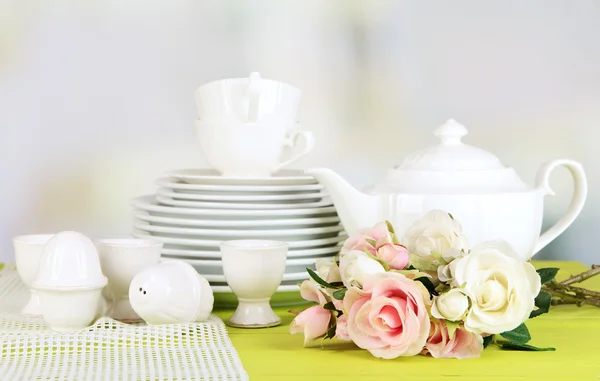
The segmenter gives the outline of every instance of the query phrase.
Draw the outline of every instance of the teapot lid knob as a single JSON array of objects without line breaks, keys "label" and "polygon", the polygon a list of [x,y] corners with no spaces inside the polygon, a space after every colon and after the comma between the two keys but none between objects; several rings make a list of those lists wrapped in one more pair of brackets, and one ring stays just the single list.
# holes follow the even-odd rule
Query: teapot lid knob
[{"label": "teapot lid knob", "polygon": [[442,145],[448,145],[461,144],[461,138],[467,135],[468,131],[465,126],[464,126],[452,119],[449,119],[441,126],[434,131],[434,135],[440,138]]}]

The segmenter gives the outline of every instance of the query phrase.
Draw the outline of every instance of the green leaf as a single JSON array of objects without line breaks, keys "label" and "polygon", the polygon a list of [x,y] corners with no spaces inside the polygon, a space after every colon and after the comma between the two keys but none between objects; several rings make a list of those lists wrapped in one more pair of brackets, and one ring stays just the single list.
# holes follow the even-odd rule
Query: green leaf
[{"label": "green leaf", "polygon": [[527,344],[516,344],[511,342],[507,342],[501,341],[503,342],[500,342],[502,350],[503,349],[513,350],[532,351],[554,351],[557,349],[552,347],[542,348],[537,347]]},{"label": "green leaf", "polygon": [[372,259],[373,259],[382,265],[382,266],[386,272],[390,270],[389,264],[380,258],[377,257],[372,254],[365,248],[364,252]]},{"label": "green leaf", "polygon": [[326,310],[333,311],[337,311],[336,307],[334,306],[333,302],[328,302],[322,306]]},{"label": "green leaf", "polygon": [[535,299],[535,306],[538,308],[531,312],[529,318],[534,318],[538,316],[548,312],[551,304],[552,298],[551,294],[544,291],[541,291]]},{"label": "green leaf", "polygon": [[543,269],[538,269],[537,272],[539,274],[541,281],[542,284],[545,284],[553,280],[557,274],[557,273],[559,269],[557,268],[541,268]]},{"label": "green leaf", "polygon": [[452,214],[450,213],[448,213],[449,217],[453,220],[454,220],[454,218]]},{"label": "green leaf", "polygon": [[454,336],[455,331],[457,330],[460,324],[460,322],[456,322],[447,320],[444,320],[444,324],[445,323],[448,330],[448,335],[449,333],[448,339],[451,340]]},{"label": "green leaf", "polygon": [[483,348],[488,348],[486,347],[493,341],[494,335],[490,335],[483,338]]},{"label": "green leaf", "polygon": [[343,300],[344,297],[346,292],[347,292],[347,288],[343,288],[341,289],[336,291],[332,294],[335,299],[338,300]]},{"label": "green leaf", "polygon": [[331,288],[333,289],[337,288],[325,281],[321,278],[311,269],[307,267],[306,269],[312,279],[322,286],[327,288]]},{"label": "green leaf", "polygon": [[395,232],[393,226],[390,221],[386,220],[385,222],[387,226],[389,232],[393,234],[395,234]]},{"label": "green leaf", "polygon": [[375,240],[369,239],[365,239],[365,241],[369,244],[374,247],[376,247],[377,244]]},{"label": "green leaf", "polygon": [[333,324],[328,330],[324,338],[324,339],[333,338],[335,337],[336,330],[337,324]]},{"label": "green leaf", "polygon": [[418,277],[420,278],[416,278],[415,280],[420,282],[426,287],[430,294],[430,298],[432,296],[437,296],[438,294],[436,290],[435,291],[435,287],[431,281],[428,277]]},{"label": "green leaf", "polygon": [[503,337],[510,341],[511,343],[520,345],[528,342],[531,338],[530,334],[524,322],[520,325],[511,331],[504,332],[500,334]]}]

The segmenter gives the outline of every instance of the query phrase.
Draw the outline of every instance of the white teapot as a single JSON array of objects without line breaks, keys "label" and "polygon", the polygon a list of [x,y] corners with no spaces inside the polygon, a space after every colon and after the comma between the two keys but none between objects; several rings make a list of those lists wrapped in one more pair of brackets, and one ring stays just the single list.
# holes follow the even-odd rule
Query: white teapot
[{"label": "white teapot", "polygon": [[[333,171],[324,168],[312,169],[305,171],[324,185],[330,194],[346,231],[351,235],[364,228],[369,228],[381,221],[389,220],[393,225],[400,239],[413,222],[432,209],[440,209],[450,213],[462,224],[464,234],[472,244],[494,239],[503,239],[509,242],[525,261],[529,259],[568,228],[581,212],[587,196],[587,183],[585,174],[580,163],[566,159],[559,159],[543,164],[537,173],[536,186],[532,188],[525,184],[512,168],[504,167],[498,158],[485,150],[461,143],[461,138],[468,133],[467,128],[450,119],[434,133],[442,141],[437,145],[417,152],[407,157],[403,163],[390,170],[386,180],[370,188],[368,193],[359,192]],[[554,194],[549,185],[549,176],[553,169],[562,165],[570,169],[574,182],[574,191],[571,203],[565,215],[540,236],[542,225],[544,196]]]}]

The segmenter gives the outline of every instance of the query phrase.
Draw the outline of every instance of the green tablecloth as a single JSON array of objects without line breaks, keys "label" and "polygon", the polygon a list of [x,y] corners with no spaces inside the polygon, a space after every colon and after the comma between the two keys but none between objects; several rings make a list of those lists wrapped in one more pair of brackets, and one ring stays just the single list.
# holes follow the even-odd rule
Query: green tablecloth
[{"label": "green tablecloth", "polygon": [[[289,326],[294,315],[287,312],[288,308],[275,309],[283,323],[278,327],[262,329],[238,329],[229,327],[228,332],[252,381],[271,380],[382,380],[458,380],[462,381],[503,380],[519,379],[528,380],[579,380],[583,379],[600,380],[600,308],[591,306],[553,306],[549,314],[530,320],[527,324],[533,338],[530,344],[541,347],[553,346],[558,349],[554,352],[528,352],[500,350],[494,347],[485,350],[480,358],[466,360],[438,359],[422,356],[385,360],[374,358],[369,352],[359,349],[352,344],[326,340],[322,346],[317,342],[313,347],[303,348],[303,335],[289,335]],[[533,262],[536,267],[560,267],[558,281],[576,273],[586,270],[585,266],[576,262],[541,262]],[[600,275],[580,284],[584,287],[600,290]],[[226,321],[233,312],[230,310],[215,311],[216,315]]]}]

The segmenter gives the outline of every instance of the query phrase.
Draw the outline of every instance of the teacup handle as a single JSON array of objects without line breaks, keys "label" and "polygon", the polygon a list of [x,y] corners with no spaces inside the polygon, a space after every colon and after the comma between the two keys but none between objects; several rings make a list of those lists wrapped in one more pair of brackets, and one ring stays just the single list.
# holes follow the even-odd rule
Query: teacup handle
[{"label": "teacup handle", "polygon": [[277,171],[297,160],[311,151],[314,146],[314,134],[310,131],[294,131],[286,138],[283,145],[292,148],[296,147],[299,137],[303,137],[305,141],[305,148],[300,152],[294,155],[289,159],[281,163],[280,162],[274,170]]},{"label": "teacup handle", "polygon": [[550,188],[549,179],[551,173],[557,166],[565,166],[570,172],[574,182],[574,189],[572,199],[566,213],[551,227],[541,235],[534,246],[533,255],[537,253],[566,230],[574,221],[580,213],[585,203],[587,195],[587,180],[582,165],[578,162],[567,159],[558,159],[549,162],[542,165],[538,171],[536,179],[536,186],[544,192],[544,195],[555,195],[554,191]]}]

